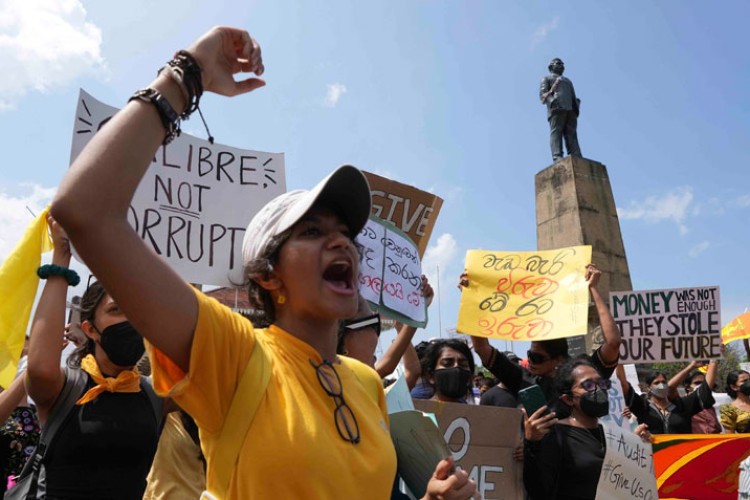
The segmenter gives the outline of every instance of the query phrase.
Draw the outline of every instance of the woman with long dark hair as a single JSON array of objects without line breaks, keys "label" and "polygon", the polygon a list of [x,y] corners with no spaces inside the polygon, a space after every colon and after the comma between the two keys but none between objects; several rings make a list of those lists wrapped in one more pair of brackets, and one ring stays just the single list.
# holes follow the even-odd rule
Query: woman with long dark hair
[{"label": "woman with long dark hair", "polygon": [[[559,368],[555,377],[555,385],[561,401],[568,409],[566,418],[558,419],[545,405],[531,415],[525,415],[524,483],[531,500],[594,500],[606,449],[604,430],[597,419],[608,414],[609,408],[608,390],[611,386],[610,380],[603,377],[595,365],[588,359],[579,357],[568,361]],[[651,439],[646,426],[641,424],[635,432],[646,440]]]},{"label": "woman with long dark hair", "polygon": [[62,228],[50,216],[48,220],[54,245],[52,265],[57,266],[48,276],[32,323],[26,380],[27,393],[35,401],[43,429],[66,384],[74,384],[73,389],[78,391],[76,404],[67,413],[55,416],[64,422],[47,447],[44,457],[46,492],[47,499],[91,498],[136,499],[143,495],[146,479],[157,444],[162,411],[161,401],[155,397],[149,384],[134,368],[144,352],[143,340],[115,301],[98,281],[90,285],[81,299],[81,327],[88,340],[68,358],[68,369],[61,369],[61,349],[65,324],[66,295],[69,282],[62,270],[67,269],[71,258],[69,242]]}]

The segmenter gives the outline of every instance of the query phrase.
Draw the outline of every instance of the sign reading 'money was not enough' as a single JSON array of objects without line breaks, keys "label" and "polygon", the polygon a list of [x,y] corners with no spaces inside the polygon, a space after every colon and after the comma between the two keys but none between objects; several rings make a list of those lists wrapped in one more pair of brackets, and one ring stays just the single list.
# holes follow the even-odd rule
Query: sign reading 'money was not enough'
[{"label": "sign reading 'money was not enough'", "polygon": [[[235,286],[243,281],[241,248],[246,227],[253,216],[270,200],[286,191],[283,154],[245,150],[207,142],[184,133],[167,146],[160,147],[137,189],[130,206],[127,219],[142,239],[171,265],[185,280],[195,283],[225,286]],[[77,107],[71,152],[71,163],[96,133],[105,126],[118,110],[99,101],[81,89]]]},{"label": "sign reading 'money was not enough'", "polygon": [[610,307],[616,323],[622,334],[622,341],[620,353],[620,363],[642,363],[671,362],[720,358],[721,334],[720,295],[718,286],[660,290],[610,292]]}]

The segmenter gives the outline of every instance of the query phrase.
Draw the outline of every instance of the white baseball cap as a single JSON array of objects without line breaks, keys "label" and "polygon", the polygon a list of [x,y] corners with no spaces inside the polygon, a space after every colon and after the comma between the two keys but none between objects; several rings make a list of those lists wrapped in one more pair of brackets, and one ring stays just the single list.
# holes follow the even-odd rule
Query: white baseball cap
[{"label": "white baseball cap", "polygon": [[360,170],[350,165],[345,165],[338,168],[321,181],[312,190],[296,190],[287,192],[278,196],[265,205],[253,218],[247,226],[242,246],[243,266],[264,254],[272,238],[291,228],[297,222],[316,204],[333,209],[348,227],[352,235],[358,234],[364,227],[371,211],[371,198],[369,185],[365,176]]}]

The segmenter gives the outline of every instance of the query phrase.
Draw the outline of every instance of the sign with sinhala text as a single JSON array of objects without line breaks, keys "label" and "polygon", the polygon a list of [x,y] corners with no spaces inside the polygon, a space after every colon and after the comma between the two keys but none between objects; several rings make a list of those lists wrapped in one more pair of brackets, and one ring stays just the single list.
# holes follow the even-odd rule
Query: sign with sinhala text
[{"label": "sign with sinhala text", "polygon": [[468,274],[469,284],[462,292],[457,329],[460,333],[507,340],[545,340],[586,334],[587,328],[589,293],[585,278],[585,268],[591,261],[591,246],[578,246],[554,250],[530,252],[499,252],[480,250],[471,250],[467,253],[465,269]]},{"label": "sign with sinhala text", "polygon": [[622,336],[620,355],[620,363],[643,363],[674,362],[713,359],[721,357],[720,347],[721,338],[720,295],[718,286],[661,290],[610,292],[610,309]]},{"label": "sign with sinhala text", "polygon": [[[283,154],[245,150],[207,142],[184,133],[167,146],[160,147],[133,197],[128,215],[129,222],[146,244],[165,259],[187,282],[234,287],[243,282],[241,247],[246,227],[252,217],[270,200],[286,191]],[[119,111],[99,101],[81,89],[77,106],[71,152],[71,164],[91,138]]]},{"label": "sign with sinhala text", "polygon": [[416,327],[424,327],[427,322],[427,312],[425,302],[421,292],[421,265],[417,247],[411,239],[395,227],[375,217],[371,216],[364,228],[356,238],[357,243],[362,246],[362,255],[359,278],[359,290],[361,295],[372,304],[374,308],[391,318]]}]

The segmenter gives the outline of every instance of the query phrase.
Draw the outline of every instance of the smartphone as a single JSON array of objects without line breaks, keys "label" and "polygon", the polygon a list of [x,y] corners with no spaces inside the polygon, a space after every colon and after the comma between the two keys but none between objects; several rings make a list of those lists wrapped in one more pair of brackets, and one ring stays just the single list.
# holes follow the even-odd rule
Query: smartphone
[{"label": "smartphone", "polygon": [[524,407],[528,416],[530,416],[543,406],[547,405],[546,399],[540,386],[535,384],[519,391],[518,396],[521,403]]}]

